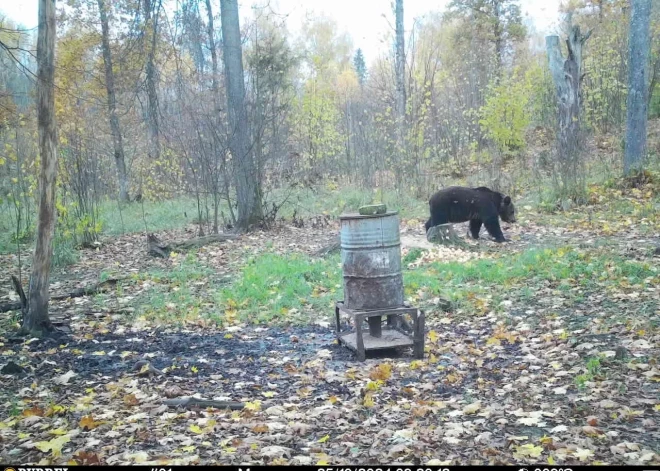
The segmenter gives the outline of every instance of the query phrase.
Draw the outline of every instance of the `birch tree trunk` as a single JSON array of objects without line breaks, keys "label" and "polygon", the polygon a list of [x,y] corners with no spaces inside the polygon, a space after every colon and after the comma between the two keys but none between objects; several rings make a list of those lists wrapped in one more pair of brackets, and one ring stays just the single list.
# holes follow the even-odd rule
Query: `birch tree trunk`
[{"label": "birch tree trunk", "polygon": [[261,194],[257,171],[252,152],[250,148],[247,109],[245,101],[245,89],[242,58],[241,38],[237,0],[221,0],[221,25],[223,40],[223,57],[225,68],[226,86],[229,120],[229,145],[234,165],[234,176],[236,183],[238,214],[236,227],[240,230],[247,230],[254,224],[259,223],[262,219]]},{"label": "birch tree trunk", "polygon": [[629,28],[629,78],[627,102],[627,117],[624,162],[624,174],[627,176],[642,170],[646,154],[647,114],[648,101],[646,96],[648,92],[647,83],[649,64],[649,35],[651,8],[651,0],[632,0]]},{"label": "birch tree trunk", "polygon": [[22,331],[31,335],[39,336],[47,334],[54,330],[48,316],[49,292],[49,283],[56,216],[55,205],[57,162],[57,145],[54,106],[54,57],[56,33],[55,0],[39,0],[39,13],[37,51],[37,90],[38,128],[40,152],[39,197],[39,204],[36,234],[36,243],[33,258],[27,308],[23,316]]},{"label": "birch tree trunk", "polygon": [[97,0],[101,22],[102,36],[102,49],[105,71],[106,86],[108,106],[108,116],[110,125],[114,151],[114,156],[117,169],[119,188],[119,200],[122,202],[129,202],[128,179],[126,168],[121,130],[116,110],[116,99],[114,81],[114,74],[112,66],[112,59],[109,38],[109,28],[105,0]]},{"label": "birch tree trunk", "polygon": [[396,0],[395,9],[395,25],[396,30],[395,49],[395,67],[396,89],[397,149],[403,154],[405,131],[406,96],[405,83],[405,50],[404,27],[404,21],[403,0]]}]

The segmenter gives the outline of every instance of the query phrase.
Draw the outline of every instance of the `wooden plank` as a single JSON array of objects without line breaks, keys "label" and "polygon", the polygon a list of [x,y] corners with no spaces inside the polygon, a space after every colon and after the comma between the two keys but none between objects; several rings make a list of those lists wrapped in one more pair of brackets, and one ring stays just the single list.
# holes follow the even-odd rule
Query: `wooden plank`
[{"label": "wooden plank", "polygon": [[[362,339],[364,346],[364,351],[368,350],[389,349],[403,347],[409,347],[414,345],[413,339],[397,331],[385,329],[382,333],[382,337],[378,338],[373,337],[367,333],[363,332]],[[340,340],[348,347],[357,352],[358,352],[358,340],[356,331],[340,336]]]}]

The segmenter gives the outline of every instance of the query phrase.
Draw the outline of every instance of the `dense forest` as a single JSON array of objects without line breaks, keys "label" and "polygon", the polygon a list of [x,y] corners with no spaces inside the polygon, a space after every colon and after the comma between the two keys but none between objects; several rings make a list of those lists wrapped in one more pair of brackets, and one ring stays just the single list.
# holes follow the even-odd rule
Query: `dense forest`
[{"label": "dense forest", "polygon": [[[331,16],[309,12],[296,29],[275,0],[246,7],[234,0],[39,0],[39,27],[29,30],[0,11],[0,377],[9,385],[0,392],[0,462],[118,464],[337,464],[348,461],[447,464],[660,464],[659,398],[660,308],[660,5],[650,0],[565,0],[552,31],[539,31],[518,0],[453,0],[404,27],[407,0],[392,0],[385,46],[374,58]],[[426,310],[425,358],[406,362],[376,358],[360,364],[335,342],[328,320],[342,294],[338,215],[380,201],[399,213],[406,301]],[[502,224],[508,244],[458,235],[452,244],[433,244],[424,230],[431,194],[451,185],[486,187],[510,197],[516,206],[517,224]]]}]

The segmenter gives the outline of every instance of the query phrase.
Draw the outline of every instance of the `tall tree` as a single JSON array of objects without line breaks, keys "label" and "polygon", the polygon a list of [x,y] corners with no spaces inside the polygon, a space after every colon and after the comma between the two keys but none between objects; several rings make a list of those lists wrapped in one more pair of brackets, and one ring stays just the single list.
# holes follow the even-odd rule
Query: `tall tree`
[{"label": "tall tree", "polygon": [[54,103],[54,62],[56,31],[55,0],[39,0],[39,14],[37,48],[37,96],[38,128],[40,153],[39,194],[38,219],[36,233],[36,243],[33,257],[27,309],[24,313],[22,330],[33,335],[43,335],[53,330],[48,314],[49,294],[49,283],[56,216],[55,209],[55,201],[57,166],[57,146]]},{"label": "tall tree", "polygon": [[358,48],[353,59],[353,63],[360,85],[364,85],[365,79],[366,81],[367,71],[366,65],[362,49]]},{"label": "tall tree", "polygon": [[124,202],[129,202],[128,178],[125,161],[122,135],[119,120],[116,109],[116,99],[112,61],[109,36],[109,26],[105,0],[97,0],[101,22],[102,36],[102,51],[104,63],[107,95],[108,117],[110,125],[119,185],[119,201]]},{"label": "tall tree", "polygon": [[236,185],[238,215],[237,220],[237,229],[242,230],[247,230],[262,219],[261,194],[260,183],[249,140],[249,135],[242,56],[241,36],[237,0],[221,0],[221,26],[223,41],[223,59],[225,68],[226,86],[229,120],[229,145],[234,165],[234,174]]},{"label": "tall tree", "polygon": [[651,0],[632,0],[629,28],[629,77],[627,103],[627,118],[624,163],[624,174],[627,175],[642,170],[646,152],[647,114],[647,82],[649,63],[649,36],[651,9]]},{"label": "tall tree", "polygon": [[395,7],[395,27],[396,31],[395,46],[395,66],[396,88],[397,134],[397,146],[399,151],[402,152],[405,129],[406,98],[405,81],[405,54],[404,31],[404,21],[403,0],[396,0]]},{"label": "tall tree", "polygon": [[521,39],[525,36],[525,29],[522,23],[522,18],[519,4],[519,0],[453,0],[449,7],[451,12],[470,20],[476,32],[484,34],[494,47],[494,51],[497,77],[501,75],[507,48],[510,42]]},{"label": "tall tree", "polygon": [[145,17],[144,40],[147,46],[147,53],[145,71],[145,80],[148,104],[147,105],[147,116],[149,135],[148,152],[150,158],[157,161],[160,160],[160,127],[158,109],[158,100],[156,82],[156,66],[155,62],[161,0],[143,0],[143,6]]}]

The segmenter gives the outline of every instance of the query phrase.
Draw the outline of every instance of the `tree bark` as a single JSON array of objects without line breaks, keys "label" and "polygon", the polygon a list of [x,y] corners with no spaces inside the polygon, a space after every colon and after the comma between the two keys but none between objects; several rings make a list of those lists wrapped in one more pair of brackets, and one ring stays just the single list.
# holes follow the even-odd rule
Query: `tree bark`
[{"label": "tree bark", "polygon": [[158,161],[160,157],[161,150],[160,145],[160,130],[158,114],[158,98],[156,88],[156,76],[155,57],[157,41],[158,27],[158,14],[160,10],[161,0],[145,0],[143,5],[145,12],[145,41],[149,33],[151,36],[148,48],[145,71],[146,75],[146,87],[148,104],[147,107],[147,116],[149,137],[148,156],[152,159]]},{"label": "tree bark", "polygon": [[[205,0],[208,21],[207,24],[207,33],[212,62],[212,84],[211,82],[214,111],[213,115],[216,121],[215,127],[219,128],[221,119],[220,110],[221,111],[218,78],[218,64],[215,37],[215,32],[211,1]],[[214,200],[214,206],[213,233],[219,234],[219,222],[218,218],[219,204],[219,177],[215,181],[213,198]],[[225,150],[221,144],[217,141],[216,146],[216,167],[219,161],[222,164],[223,176],[226,177],[226,165]],[[230,192],[225,187],[226,193]],[[219,131],[215,135],[220,136]]]},{"label": "tree bark", "polygon": [[48,315],[49,291],[49,280],[53,247],[53,239],[56,219],[55,204],[57,165],[57,147],[54,105],[54,60],[56,33],[55,0],[39,0],[39,15],[37,49],[37,86],[38,128],[40,150],[39,205],[35,248],[33,258],[27,311],[23,317],[22,331],[31,335],[40,336],[45,335],[54,330]]},{"label": "tree bark", "polygon": [[129,202],[128,179],[125,162],[122,134],[116,110],[116,99],[114,81],[114,76],[109,38],[109,27],[107,14],[105,0],[97,0],[101,22],[102,36],[102,50],[105,69],[106,86],[108,106],[108,113],[114,150],[114,154],[118,177],[119,189],[119,200],[122,202]]},{"label": "tree bark", "polygon": [[404,144],[405,128],[406,99],[405,80],[405,50],[404,27],[404,21],[403,0],[396,0],[395,7],[395,25],[396,30],[395,49],[396,102],[397,122],[397,144],[399,152],[403,151]]},{"label": "tree bark", "polygon": [[647,101],[647,81],[649,61],[649,35],[651,8],[651,0],[632,0],[629,29],[629,78],[627,102],[627,117],[624,162],[624,172],[625,176],[641,171],[643,167],[646,154],[647,114],[648,99]]},{"label": "tree bark", "polygon": [[568,52],[568,56],[565,60],[561,51],[558,35],[546,36],[546,48],[550,70],[555,86],[558,103],[558,140],[557,144],[561,177],[564,184],[564,190],[570,194],[574,194],[579,189],[580,163],[580,125],[581,95],[580,91],[582,62],[582,48],[592,32],[582,35],[578,25],[573,25],[566,41]]},{"label": "tree bark", "polygon": [[504,59],[504,35],[500,0],[495,0],[494,7],[493,30],[495,44],[496,62],[496,76],[499,81],[501,77]]},{"label": "tree bark", "polygon": [[234,176],[236,184],[238,213],[237,226],[238,230],[247,230],[253,225],[261,221],[262,215],[260,184],[258,180],[257,171],[252,152],[250,148],[247,109],[245,101],[245,89],[242,58],[241,38],[237,0],[221,0],[221,25],[223,40],[223,56],[225,71],[230,133],[229,140],[229,145],[234,165]]}]

